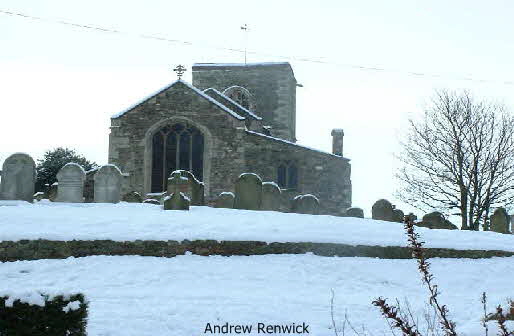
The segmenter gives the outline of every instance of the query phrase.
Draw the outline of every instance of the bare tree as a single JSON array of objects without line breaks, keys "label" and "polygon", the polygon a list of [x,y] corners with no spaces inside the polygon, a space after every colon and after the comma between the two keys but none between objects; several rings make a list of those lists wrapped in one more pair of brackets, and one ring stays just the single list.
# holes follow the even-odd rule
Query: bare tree
[{"label": "bare tree", "polygon": [[442,90],[436,92],[430,106],[426,111],[421,121],[411,120],[405,139],[402,144],[403,150],[399,157],[404,164],[397,176],[402,182],[398,195],[404,202],[423,210],[431,210],[435,209],[461,217],[461,229],[479,230],[480,224],[487,231],[490,208],[510,203],[514,198],[514,117],[501,105],[476,100],[469,92],[453,92]]}]

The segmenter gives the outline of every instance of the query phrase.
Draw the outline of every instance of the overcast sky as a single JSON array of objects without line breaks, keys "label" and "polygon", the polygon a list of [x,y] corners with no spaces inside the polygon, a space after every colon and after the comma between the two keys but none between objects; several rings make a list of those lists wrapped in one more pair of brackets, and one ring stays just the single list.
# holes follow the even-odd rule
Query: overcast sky
[{"label": "overcast sky", "polygon": [[[109,117],[177,78],[171,68],[182,63],[189,69],[194,62],[243,62],[244,54],[226,49],[244,49],[244,35],[239,26],[246,24],[251,28],[248,37],[248,62],[289,61],[302,88],[297,90],[297,137],[300,144],[331,151],[331,128],[343,128],[345,132],[344,155],[352,160],[353,206],[363,207],[367,215],[376,199],[386,198],[406,210],[411,210],[393,197],[398,182],[393,178],[398,166],[393,154],[401,150],[398,143],[409,118],[420,116],[436,88],[469,89],[476,95],[504,103],[511,109],[514,105],[514,46],[513,1],[475,1],[465,0],[318,1],[141,1],[1,0],[0,10],[26,14],[45,19],[35,20],[0,13],[0,163],[13,152],[24,151],[38,160],[46,150],[60,146],[70,147],[99,164],[107,162]],[[122,33],[108,33],[55,23],[63,21],[115,29]],[[157,36],[186,43],[140,38],[141,34]],[[190,70],[184,78],[190,82]]]}]

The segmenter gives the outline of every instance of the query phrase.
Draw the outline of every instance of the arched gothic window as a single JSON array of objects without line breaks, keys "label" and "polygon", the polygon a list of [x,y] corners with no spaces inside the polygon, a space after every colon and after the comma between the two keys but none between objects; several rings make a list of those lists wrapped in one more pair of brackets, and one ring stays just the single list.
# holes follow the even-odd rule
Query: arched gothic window
[{"label": "arched gothic window", "polygon": [[296,189],[298,186],[298,169],[296,163],[289,161],[281,163],[278,167],[277,174],[277,179],[279,187],[283,189]]},{"label": "arched gothic window", "polygon": [[253,112],[255,109],[255,104],[253,98],[248,90],[242,87],[238,86],[233,86],[224,90],[223,94],[233,100],[246,109]]},{"label": "arched gothic window", "polygon": [[167,190],[167,179],[172,171],[180,169],[190,171],[198,180],[203,181],[203,164],[204,138],[202,134],[196,127],[183,123],[172,124],[165,126],[155,133],[152,140],[153,145],[152,154],[152,177],[151,192],[161,192]]}]

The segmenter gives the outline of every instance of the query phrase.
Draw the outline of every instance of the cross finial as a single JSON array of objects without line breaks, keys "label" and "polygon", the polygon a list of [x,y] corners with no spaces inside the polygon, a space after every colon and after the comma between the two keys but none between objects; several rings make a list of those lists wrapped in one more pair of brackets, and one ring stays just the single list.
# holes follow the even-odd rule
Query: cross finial
[{"label": "cross finial", "polygon": [[181,78],[184,72],[186,72],[186,68],[182,65],[179,65],[177,66],[172,70],[176,72],[179,80],[181,80]]}]

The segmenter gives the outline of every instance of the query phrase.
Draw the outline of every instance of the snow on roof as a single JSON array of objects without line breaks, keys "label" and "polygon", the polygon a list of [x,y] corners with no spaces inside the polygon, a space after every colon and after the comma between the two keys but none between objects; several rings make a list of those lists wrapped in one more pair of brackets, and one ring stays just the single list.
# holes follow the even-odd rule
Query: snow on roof
[{"label": "snow on roof", "polygon": [[287,65],[291,66],[289,62],[258,62],[254,63],[194,63],[192,68],[197,67],[237,67],[256,66],[264,66],[283,65]]},{"label": "snow on roof", "polygon": [[111,119],[119,118],[127,112],[133,109],[147,101],[157,95],[167,90],[176,84],[181,83],[185,85],[199,95],[212,103],[226,112],[230,114],[234,117],[239,120],[244,120],[245,118],[239,115],[224,105],[193,86],[187,82],[182,80],[178,80],[161,89],[141,100],[137,103],[126,109],[112,116]]},{"label": "snow on roof", "polygon": [[209,88],[205,90],[204,89],[204,93],[211,91],[220,96],[228,101],[232,104],[239,108],[252,117],[257,120],[262,120],[262,118],[254,114],[254,113],[242,106],[238,103],[222,93],[217,90],[213,88]]},{"label": "snow on roof", "polygon": [[301,145],[279,138],[274,137],[260,133],[254,131],[246,130],[247,133],[250,134],[259,136],[267,138],[284,143],[296,146],[310,150],[315,151],[319,153],[332,156],[343,159],[349,161],[351,161],[349,159],[341,156],[330,153],[316,149],[309,147]]}]

